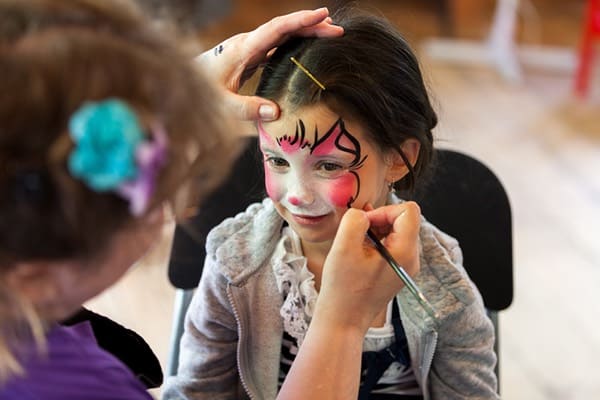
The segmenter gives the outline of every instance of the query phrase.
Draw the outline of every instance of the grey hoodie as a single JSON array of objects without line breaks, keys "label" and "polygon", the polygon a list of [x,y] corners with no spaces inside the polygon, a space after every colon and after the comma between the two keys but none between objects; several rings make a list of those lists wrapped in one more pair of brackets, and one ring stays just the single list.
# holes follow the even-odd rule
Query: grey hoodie
[{"label": "grey hoodie", "polygon": [[[279,240],[283,221],[268,198],[261,203],[253,204],[244,212],[224,221],[211,231],[207,239],[207,254],[203,274],[187,314],[185,331],[182,340],[178,375],[168,379],[163,388],[163,399],[276,399],[283,324],[279,312],[282,302],[271,266],[271,256]],[[412,367],[426,399],[498,399],[495,371],[496,356],[493,350],[494,338],[493,326],[486,314],[481,297],[462,266],[462,255],[456,240],[445,234],[423,219],[420,231],[421,255],[421,271],[413,278],[440,316],[435,323],[405,287],[396,296],[409,345]]]}]

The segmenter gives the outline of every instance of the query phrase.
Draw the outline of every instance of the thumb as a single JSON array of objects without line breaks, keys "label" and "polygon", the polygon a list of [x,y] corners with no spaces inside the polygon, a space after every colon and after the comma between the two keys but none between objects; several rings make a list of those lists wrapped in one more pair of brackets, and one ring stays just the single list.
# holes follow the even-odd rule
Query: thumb
[{"label": "thumb", "polygon": [[227,93],[224,99],[226,111],[232,114],[236,119],[247,121],[252,121],[256,120],[269,121],[276,120],[279,116],[279,108],[277,104],[266,99],[256,96],[241,95],[236,93]]}]

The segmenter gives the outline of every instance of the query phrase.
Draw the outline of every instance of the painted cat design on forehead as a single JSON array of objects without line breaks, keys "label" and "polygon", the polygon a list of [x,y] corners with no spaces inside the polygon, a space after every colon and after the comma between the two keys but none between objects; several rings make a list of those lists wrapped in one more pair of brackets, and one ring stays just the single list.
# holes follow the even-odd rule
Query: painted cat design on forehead
[{"label": "painted cat design on forehead", "polygon": [[350,197],[346,206],[349,208],[360,193],[360,178],[355,171],[361,168],[368,156],[369,155],[362,156],[360,143],[345,127],[343,119],[339,118],[323,136],[319,138],[318,128],[315,126],[314,137],[312,142],[306,138],[306,130],[305,125],[300,118],[297,123],[295,133],[293,136],[284,135],[276,139],[277,143],[283,151],[288,153],[306,148],[310,148],[310,154],[317,155],[324,155],[328,154],[334,149],[353,155],[354,158],[348,166],[348,172],[354,175],[357,183],[357,189],[354,196]]},{"label": "painted cat design on forehead", "polygon": [[288,152],[297,149],[303,149],[308,147],[310,150],[310,154],[319,155],[326,154],[335,148],[343,152],[352,154],[354,157],[348,168],[352,169],[357,169],[361,167],[368,156],[361,157],[361,149],[360,142],[351,134],[346,129],[343,119],[339,118],[320,139],[318,129],[315,125],[314,138],[312,142],[306,139],[306,128],[302,118],[298,120],[294,136],[284,135],[276,139],[277,143],[284,151]]}]

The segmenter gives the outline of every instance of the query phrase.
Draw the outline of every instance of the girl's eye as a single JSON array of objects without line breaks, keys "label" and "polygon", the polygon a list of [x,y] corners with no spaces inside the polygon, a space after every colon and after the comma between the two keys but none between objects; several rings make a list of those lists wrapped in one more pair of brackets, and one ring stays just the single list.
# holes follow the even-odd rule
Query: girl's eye
[{"label": "girl's eye", "polygon": [[330,162],[324,162],[319,165],[320,169],[329,172],[331,172],[343,169],[343,166]]},{"label": "girl's eye", "polygon": [[288,167],[289,163],[284,159],[279,157],[266,157],[265,161],[269,167],[273,169],[280,170]]},{"label": "girl's eye", "polygon": [[317,173],[322,176],[328,178],[336,178],[346,172],[346,167],[340,164],[333,162],[322,162],[317,165]]}]

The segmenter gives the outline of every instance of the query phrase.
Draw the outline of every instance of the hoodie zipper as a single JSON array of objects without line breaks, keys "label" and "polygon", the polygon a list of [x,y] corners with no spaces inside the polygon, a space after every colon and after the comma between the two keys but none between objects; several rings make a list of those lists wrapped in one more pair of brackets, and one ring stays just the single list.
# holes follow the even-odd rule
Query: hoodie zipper
[{"label": "hoodie zipper", "polygon": [[423,385],[424,400],[428,400],[430,397],[428,386],[428,379],[429,373],[432,363],[435,350],[437,346],[438,336],[435,330],[430,331],[431,339],[427,344],[427,346],[424,352],[424,356],[421,368],[421,372]]},{"label": "hoodie zipper", "polygon": [[[239,329],[239,334],[238,345],[236,355],[238,366],[238,372],[240,379],[241,383],[243,387],[250,399],[258,399],[251,391],[242,373],[243,367],[247,367],[245,363],[242,365],[242,358],[241,354],[242,348],[241,343],[241,339],[245,334],[234,299],[231,290],[231,284],[228,284],[227,291],[227,296],[231,305],[236,322]],[[247,370],[249,368],[244,368]]]}]

